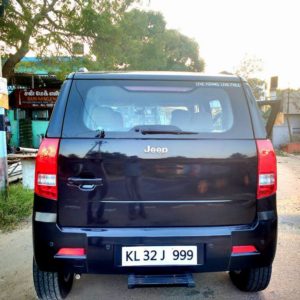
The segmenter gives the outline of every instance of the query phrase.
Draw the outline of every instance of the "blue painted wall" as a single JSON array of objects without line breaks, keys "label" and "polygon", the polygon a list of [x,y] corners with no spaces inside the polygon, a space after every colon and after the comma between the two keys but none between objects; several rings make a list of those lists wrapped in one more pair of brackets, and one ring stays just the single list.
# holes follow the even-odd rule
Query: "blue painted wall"
[{"label": "blue painted wall", "polygon": [[49,121],[32,121],[32,125],[33,143],[33,147],[35,148],[39,148],[41,138],[41,134],[45,135],[46,133],[47,128],[49,123]]},{"label": "blue painted wall", "polygon": [[[32,124],[32,135],[33,147],[35,148],[39,148],[40,142],[40,137],[42,134],[45,135],[49,122],[50,121],[34,121],[33,119]],[[10,144],[10,145],[14,147],[18,147],[19,145],[19,123],[18,121],[14,119],[14,113],[13,109],[8,111],[8,116],[10,120],[11,125],[12,137]]]}]

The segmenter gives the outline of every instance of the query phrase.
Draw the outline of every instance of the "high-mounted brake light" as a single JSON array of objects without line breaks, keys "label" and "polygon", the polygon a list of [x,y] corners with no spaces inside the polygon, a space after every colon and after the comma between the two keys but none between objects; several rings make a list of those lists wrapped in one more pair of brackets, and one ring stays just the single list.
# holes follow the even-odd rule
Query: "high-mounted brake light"
[{"label": "high-mounted brake light", "polygon": [[257,195],[257,200],[262,198],[267,197],[275,193],[277,188],[277,174],[276,161],[276,157],[274,149],[270,140],[256,140],[258,156],[258,172]]},{"label": "high-mounted brake light", "polygon": [[57,164],[59,144],[59,139],[55,139],[45,138],[42,142],[39,149],[36,159],[35,176],[35,193],[40,196],[53,200],[57,200]]}]

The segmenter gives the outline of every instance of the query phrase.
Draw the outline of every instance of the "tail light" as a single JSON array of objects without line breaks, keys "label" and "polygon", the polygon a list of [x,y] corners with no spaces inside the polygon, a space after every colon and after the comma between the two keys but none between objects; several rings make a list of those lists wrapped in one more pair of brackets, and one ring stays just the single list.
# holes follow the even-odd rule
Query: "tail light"
[{"label": "tail light", "polygon": [[258,252],[255,246],[251,245],[244,245],[242,246],[233,246],[232,249],[232,254],[238,254],[253,253]]},{"label": "tail light", "polygon": [[35,193],[40,196],[53,200],[57,200],[57,164],[59,144],[59,139],[55,139],[45,138],[42,142],[39,149],[36,159],[35,176]]},{"label": "tail light", "polygon": [[258,162],[258,177],[257,196],[257,200],[271,195],[275,193],[277,188],[277,174],[276,161],[276,157],[274,149],[270,140],[257,140]]},{"label": "tail light", "polygon": [[85,249],[83,248],[61,248],[56,255],[61,256],[84,256],[85,254]]}]

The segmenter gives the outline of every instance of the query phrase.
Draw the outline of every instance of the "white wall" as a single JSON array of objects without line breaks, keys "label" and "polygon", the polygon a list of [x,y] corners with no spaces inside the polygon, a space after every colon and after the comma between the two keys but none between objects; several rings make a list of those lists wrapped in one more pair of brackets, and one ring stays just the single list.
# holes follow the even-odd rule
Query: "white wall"
[{"label": "white wall", "polygon": [[[275,125],[273,128],[272,138],[273,144],[275,148],[279,148],[281,144],[285,144],[290,142],[286,115],[285,115],[284,119],[284,124],[280,125]],[[296,115],[290,115],[289,120],[290,120],[291,132],[296,132],[295,128],[300,128],[300,117],[299,113],[298,115],[294,114]]]}]

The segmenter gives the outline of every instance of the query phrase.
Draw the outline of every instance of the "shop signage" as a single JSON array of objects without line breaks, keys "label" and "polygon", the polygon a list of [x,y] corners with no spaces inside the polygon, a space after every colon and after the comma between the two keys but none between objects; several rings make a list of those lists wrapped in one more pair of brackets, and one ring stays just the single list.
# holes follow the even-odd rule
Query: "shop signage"
[{"label": "shop signage", "polygon": [[52,108],[54,105],[56,101],[59,94],[59,90],[57,89],[52,89],[46,88],[42,89],[40,88],[38,89],[16,89],[14,93],[15,97],[15,106],[19,108]]},{"label": "shop signage", "polygon": [[3,108],[8,109],[8,95],[7,84],[7,80],[4,78],[0,77],[0,107]]}]

